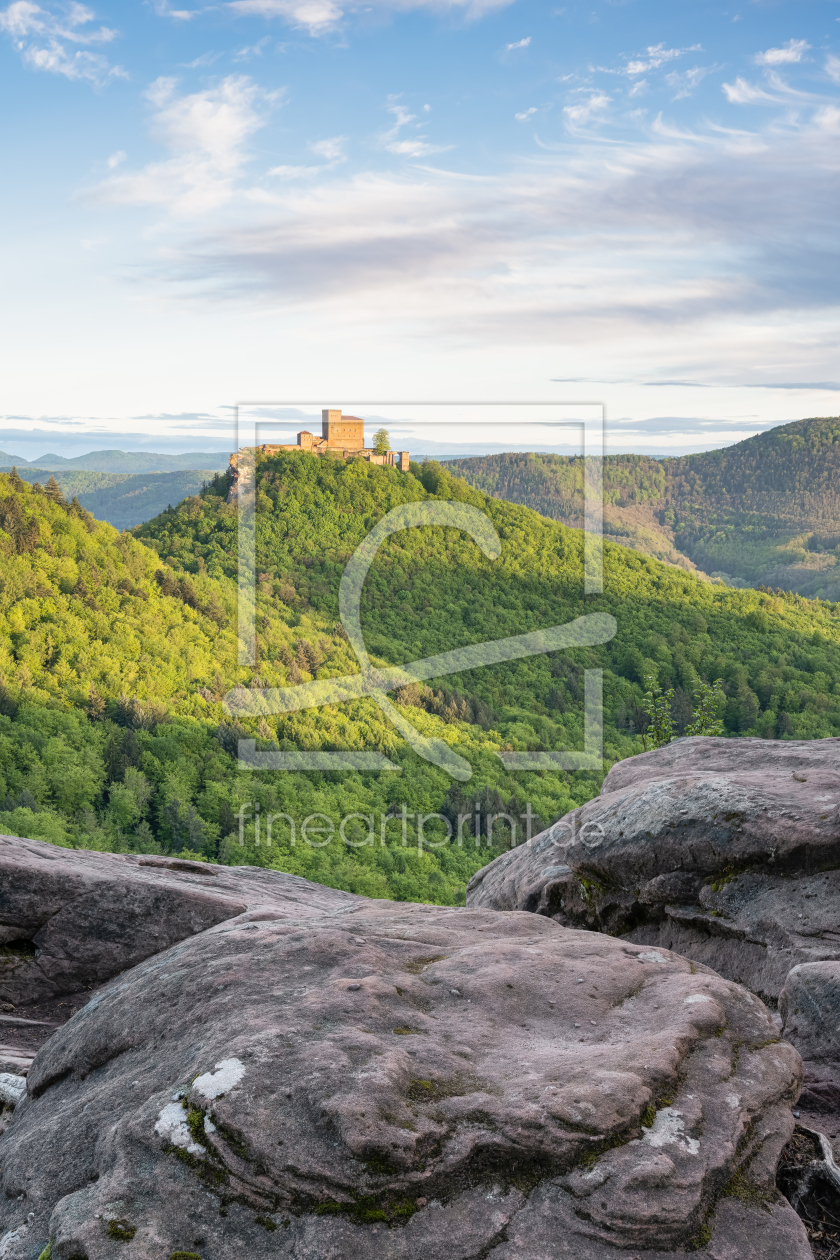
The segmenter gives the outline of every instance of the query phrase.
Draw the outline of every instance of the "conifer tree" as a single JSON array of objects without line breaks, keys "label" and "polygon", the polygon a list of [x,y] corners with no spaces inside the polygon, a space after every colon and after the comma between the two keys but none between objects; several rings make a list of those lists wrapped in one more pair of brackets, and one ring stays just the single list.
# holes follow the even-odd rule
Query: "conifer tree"
[{"label": "conifer tree", "polygon": [[54,475],[52,473],[45,487],[47,496],[55,503],[60,506],[67,506],[65,497]]}]

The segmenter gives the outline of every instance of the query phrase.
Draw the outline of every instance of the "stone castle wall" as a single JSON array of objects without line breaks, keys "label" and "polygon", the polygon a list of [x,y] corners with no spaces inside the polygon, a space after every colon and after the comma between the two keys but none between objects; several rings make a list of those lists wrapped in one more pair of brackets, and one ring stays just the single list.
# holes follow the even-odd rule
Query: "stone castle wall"
[{"label": "stone castle wall", "polygon": [[376,465],[394,467],[404,472],[409,472],[410,459],[408,451],[388,451],[380,454],[364,445],[364,421],[358,417],[344,416],[339,409],[323,409],[322,414],[322,433],[320,437],[306,430],[297,433],[297,444],[273,444],[267,443],[255,448],[242,448],[230,456],[232,479],[229,500],[235,499],[238,489],[239,465],[243,455],[254,450],[265,455],[272,455],[282,451],[304,451],[319,457],[326,454],[346,459],[357,458]]}]

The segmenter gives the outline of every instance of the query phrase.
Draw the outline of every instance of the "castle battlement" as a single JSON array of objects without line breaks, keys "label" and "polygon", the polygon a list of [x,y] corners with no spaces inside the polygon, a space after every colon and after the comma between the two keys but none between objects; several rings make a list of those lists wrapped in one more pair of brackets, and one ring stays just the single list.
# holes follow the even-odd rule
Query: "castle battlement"
[{"label": "castle battlement", "polygon": [[264,444],[256,448],[242,448],[230,456],[230,465],[233,472],[233,479],[229,498],[235,498],[238,479],[238,466],[243,455],[252,450],[269,455],[284,451],[305,451],[319,457],[329,452],[333,456],[346,459],[357,458],[376,465],[395,467],[401,471],[409,472],[409,451],[389,451],[381,453],[364,445],[364,420],[358,417],[343,415],[341,410],[325,408],[322,412],[322,433],[317,436],[306,430],[298,432],[296,444]]}]

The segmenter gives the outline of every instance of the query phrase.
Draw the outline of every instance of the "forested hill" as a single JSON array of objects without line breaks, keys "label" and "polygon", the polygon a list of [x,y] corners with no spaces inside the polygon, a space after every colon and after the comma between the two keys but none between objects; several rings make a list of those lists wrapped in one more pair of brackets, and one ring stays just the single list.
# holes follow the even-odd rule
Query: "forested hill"
[{"label": "forested hill", "polygon": [[[836,600],[840,593],[840,418],[815,418],[780,426],[721,450],[659,461],[643,456],[610,456],[604,460],[606,532],[618,541],[666,561],[721,576],[732,585],[765,585]],[[569,525],[579,525],[582,518],[582,461],[577,457],[513,453],[449,462],[446,466],[486,493],[524,504]]]},{"label": "forested hill", "polygon": [[[507,813],[517,818],[530,805],[538,827],[597,793],[601,777],[593,772],[508,772],[496,751],[582,748],[583,669],[604,669],[606,764],[641,750],[639,701],[647,672],[676,689],[675,712],[683,730],[699,679],[725,678],[725,722],[728,733],[808,738],[840,734],[840,616],[835,605],[718,586],[613,544],[605,546],[606,594],[582,597],[582,535],[524,507],[487,497],[432,463],[405,473],[356,461],[321,460],[302,452],[263,457],[258,465],[258,664],[253,670],[237,664],[236,615],[237,519],[225,476],[142,527],[123,535],[64,498],[57,486],[39,492],[19,478],[0,478],[0,831],[115,851],[180,852],[238,864],[269,865],[370,895],[456,904],[470,875],[511,839],[501,824],[491,847],[465,830],[462,845],[447,843],[443,822],[432,820],[418,852],[416,830],[388,822],[384,846],[379,839],[382,816],[405,805],[410,816]],[[465,534],[442,528],[409,529],[384,543],[365,583],[361,622],[373,661],[398,664],[461,646],[562,624],[598,608],[615,615],[619,629],[613,642],[474,670],[406,688],[395,696],[402,713],[422,734],[449,742],[473,768],[465,784],[413,754],[372,699],[284,715],[233,719],[221,701],[230,688],[286,685],[357,672],[358,664],[338,618],[338,586],[346,562],[371,528],[392,506],[431,498],[468,501],[486,512],[503,541],[500,557],[488,560]],[[240,736],[254,738],[258,750],[381,750],[402,773],[252,771],[238,766],[235,754]],[[337,826],[349,815],[375,815],[376,843],[366,844],[367,822],[357,817],[319,849],[300,842],[300,824],[316,812]],[[259,801],[262,818],[281,813],[271,846],[257,845],[253,820],[246,824],[240,848],[238,811]]]}]

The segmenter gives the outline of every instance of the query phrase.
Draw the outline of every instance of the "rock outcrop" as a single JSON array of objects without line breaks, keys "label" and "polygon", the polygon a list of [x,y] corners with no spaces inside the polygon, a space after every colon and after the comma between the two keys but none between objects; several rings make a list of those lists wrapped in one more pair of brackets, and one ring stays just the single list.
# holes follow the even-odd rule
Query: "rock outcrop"
[{"label": "rock outcrop", "polygon": [[529,910],[567,924],[608,932],[633,942],[673,950],[743,984],[775,1005],[790,970],[802,964],[840,960],[840,739],[786,742],[698,737],[678,740],[663,748],[619,762],[607,775],[600,795],[524,845],[501,856],[474,877],[468,889],[467,905],[505,910]]},{"label": "rock outcrop", "polygon": [[779,1000],[779,1010],[783,1020],[783,1036],[796,1047],[803,1059],[804,1071],[804,1084],[799,1106],[803,1122],[825,1133],[835,1140],[840,1139],[840,962],[799,964],[788,975]]},{"label": "rock outcrop", "polygon": [[64,849],[39,841],[0,836],[0,961],[0,1000],[18,1007],[91,990],[122,971],[188,937],[254,907],[271,903],[276,892],[285,907],[293,900],[297,886],[306,894],[301,913],[315,913],[327,907],[356,903],[354,895],[322,887],[316,896],[312,883],[275,872],[226,867],[168,857],[144,857]]},{"label": "rock outcrop", "polygon": [[[249,907],[201,929],[187,916],[191,930],[109,981],[38,1052],[0,1148],[0,1252],[5,1260],[34,1260],[50,1242],[52,1260],[167,1260],[176,1254],[223,1260],[240,1255],[311,1260],[674,1260],[694,1243],[712,1260],[809,1260],[810,1250],[799,1218],[773,1190],[778,1155],[790,1137],[802,1066],[762,1003],[741,987],[675,954],[561,926],[547,917],[367,901],[272,872],[234,870],[201,878],[232,897],[255,891]],[[83,880],[88,856],[105,905],[113,903],[115,885],[96,855],[76,854],[87,920],[97,923],[95,882]],[[122,862],[124,903],[167,890],[169,874]],[[140,931],[131,947],[105,937],[112,961],[150,943]],[[184,898],[209,915],[222,915],[190,883]]]}]

